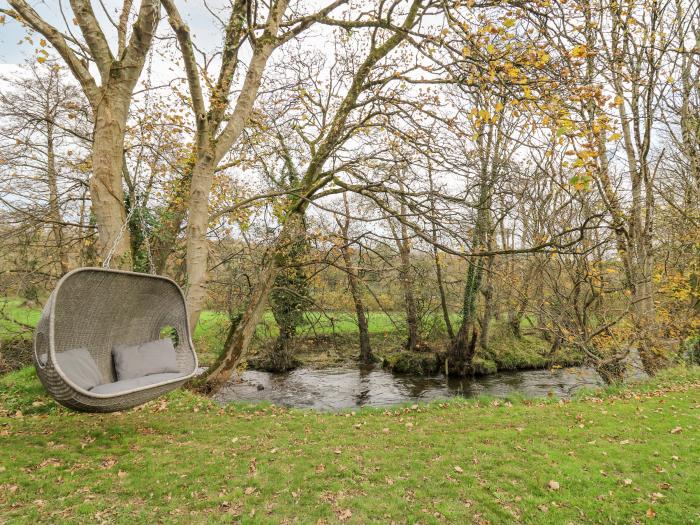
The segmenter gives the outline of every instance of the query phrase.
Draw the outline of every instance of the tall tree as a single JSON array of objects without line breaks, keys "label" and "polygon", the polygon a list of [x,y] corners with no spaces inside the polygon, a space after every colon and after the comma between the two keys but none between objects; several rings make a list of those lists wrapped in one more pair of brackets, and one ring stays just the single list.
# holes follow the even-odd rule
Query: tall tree
[{"label": "tall tree", "polygon": [[[168,14],[170,24],[176,34],[184,62],[196,124],[195,149],[192,162],[184,182],[180,184],[174,202],[188,202],[186,207],[180,205],[169,211],[169,231],[160,233],[167,239],[174,239],[187,212],[186,256],[187,274],[187,300],[191,327],[196,326],[207,292],[208,247],[207,235],[210,219],[209,204],[215,172],[243,131],[251,115],[263,78],[265,68],[274,50],[297,36],[348,0],[336,0],[317,12],[306,16],[285,18],[289,0],[275,0],[270,3],[265,20],[257,20],[263,10],[261,3],[251,0],[237,0],[233,3],[225,29],[222,57],[217,79],[207,100],[202,85],[209,80],[209,73],[198,64],[190,32],[173,0],[164,0],[163,5]],[[234,77],[242,68],[241,48],[246,41],[251,45],[252,52],[240,91],[231,110],[231,93]],[[189,196],[184,200],[180,198],[184,194]]]},{"label": "tall tree", "polygon": [[[123,227],[126,220],[122,175],[124,164],[124,135],[134,89],[140,76],[159,21],[160,0],[142,0],[128,40],[128,22],[133,2],[124,0],[117,28],[118,41],[113,52],[90,2],[86,0],[71,0],[72,15],[68,14],[67,19],[74,19],[79,27],[83,40],[79,41],[72,33],[65,33],[47,21],[25,0],[7,0],[13,9],[0,11],[20,21],[39,33],[54,47],[81,86],[94,114],[93,122],[92,173],[90,180],[90,196],[98,227],[100,252],[103,258],[111,256],[115,266],[122,268],[131,268],[131,255],[129,234]],[[91,63],[95,65],[99,75],[99,83],[89,70]]]},{"label": "tall tree", "polygon": [[[371,119],[379,117],[379,113],[369,110],[360,122],[348,122],[354,112],[369,108],[377,102],[376,91],[385,87],[395,76],[395,71],[383,71],[379,79],[372,79],[378,64],[403,42],[420,17],[422,9],[422,1],[413,0],[404,13],[397,12],[398,1],[391,2],[390,6],[380,6],[378,14],[374,20],[358,22],[358,26],[371,28],[367,51],[355,67],[347,90],[338,103],[313,148],[313,153],[301,178],[297,192],[286,200],[284,211],[280,216],[281,226],[280,233],[261,272],[258,286],[253,290],[247,306],[229,344],[205,378],[203,388],[207,392],[216,391],[228,380],[240,358],[248,347],[256,326],[261,318],[278,271],[285,263],[284,253],[289,245],[303,232],[303,218],[312,199],[321,196],[325,187],[334,182],[340,187],[343,183],[336,178],[337,170],[325,170],[326,164],[340,146],[349,140],[358,129],[369,124]],[[403,15],[401,23],[394,23],[394,18]],[[326,190],[332,193],[342,192],[342,188]],[[366,99],[360,98],[370,92]],[[347,26],[353,27],[348,21]]]}]

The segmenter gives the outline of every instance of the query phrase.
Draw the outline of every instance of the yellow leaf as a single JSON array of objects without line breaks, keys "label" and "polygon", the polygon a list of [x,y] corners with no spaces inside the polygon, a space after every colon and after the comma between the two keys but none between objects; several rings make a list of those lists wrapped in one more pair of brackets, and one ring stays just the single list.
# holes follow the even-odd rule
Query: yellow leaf
[{"label": "yellow leaf", "polygon": [[614,104],[617,106],[619,106],[623,104],[624,100],[620,95],[617,95],[614,100]]},{"label": "yellow leaf", "polygon": [[487,52],[490,54],[494,54],[496,51],[496,47],[492,44],[488,44],[487,47]]},{"label": "yellow leaf", "polygon": [[585,45],[577,45],[571,50],[570,54],[572,57],[579,58],[585,57],[587,52],[587,49]]},{"label": "yellow leaf", "polygon": [[612,133],[614,134],[610,135],[609,140],[614,141],[618,140],[621,138],[621,134],[619,133]]},{"label": "yellow leaf", "polygon": [[514,26],[515,24],[515,20],[510,18],[506,18],[503,22],[505,27],[509,28]]},{"label": "yellow leaf", "polygon": [[41,39],[40,41],[40,45],[43,47],[47,45],[47,43],[45,39]]},{"label": "yellow leaf", "polygon": [[37,62],[42,63],[44,63],[46,61],[46,57],[42,56],[38,56],[37,58]]},{"label": "yellow leaf", "polygon": [[487,110],[483,109],[479,111],[479,117],[483,120],[487,120],[490,118],[490,114]]},{"label": "yellow leaf", "polygon": [[500,102],[498,102],[495,107],[496,112],[499,112],[503,110],[504,109],[504,105]]}]

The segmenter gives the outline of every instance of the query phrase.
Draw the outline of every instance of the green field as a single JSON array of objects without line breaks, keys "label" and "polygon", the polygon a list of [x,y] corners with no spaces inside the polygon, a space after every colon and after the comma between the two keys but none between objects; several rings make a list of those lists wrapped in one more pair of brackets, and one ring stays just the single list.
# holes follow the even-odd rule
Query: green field
[{"label": "green field", "polygon": [[630,389],[587,394],[572,402],[508,400],[451,401],[418,406],[331,414],[263,406],[219,405],[181,390],[136,410],[110,415],[86,415],[67,412],[45,397],[31,368],[0,378],[0,523],[555,523],[700,523],[700,368],[668,370],[651,383]]},{"label": "green field", "polygon": [[41,312],[39,308],[29,308],[22,305],[22,301],[18,299],[6,299],[0,298],[0,340],[7,339],[14,337],[20,337],[27,338],[31,337],[31,331],[24,325],[35,326],[39,319]]}]

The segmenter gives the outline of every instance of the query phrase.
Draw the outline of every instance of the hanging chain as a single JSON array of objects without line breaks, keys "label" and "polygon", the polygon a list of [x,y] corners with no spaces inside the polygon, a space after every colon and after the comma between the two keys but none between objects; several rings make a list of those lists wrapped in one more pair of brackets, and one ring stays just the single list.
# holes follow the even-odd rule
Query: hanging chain
[{"label": "hanging chain", "polygon": [[112,245],[105,258],[102,265],[103,268],[109,269],[111,262],[112,258],[119,243],[127,228],[131,218],[135,210],[135,206],[132,207],[126,217],[125,220],[112,244]]}]

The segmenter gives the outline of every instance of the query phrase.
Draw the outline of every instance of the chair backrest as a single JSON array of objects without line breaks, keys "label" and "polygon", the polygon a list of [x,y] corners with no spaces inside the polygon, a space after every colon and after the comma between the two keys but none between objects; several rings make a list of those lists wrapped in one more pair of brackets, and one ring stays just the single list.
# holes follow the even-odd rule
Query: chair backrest
[{"label": "chair backrest", "polygon": [[50,341],[56,354],[78,348],[87,348],[97,364],[105,382],[113,382],[115,378],[111,356],[113,346],[119,344],[136,344],[157,339],[165,332],[177,333],[175,340],[179,359],[184,372],[197,361],[192,355],[184,296],[176,283],[167,278],[145,274],[95,268],[82,268],[65,275],[58,283],[51,302]]}]

